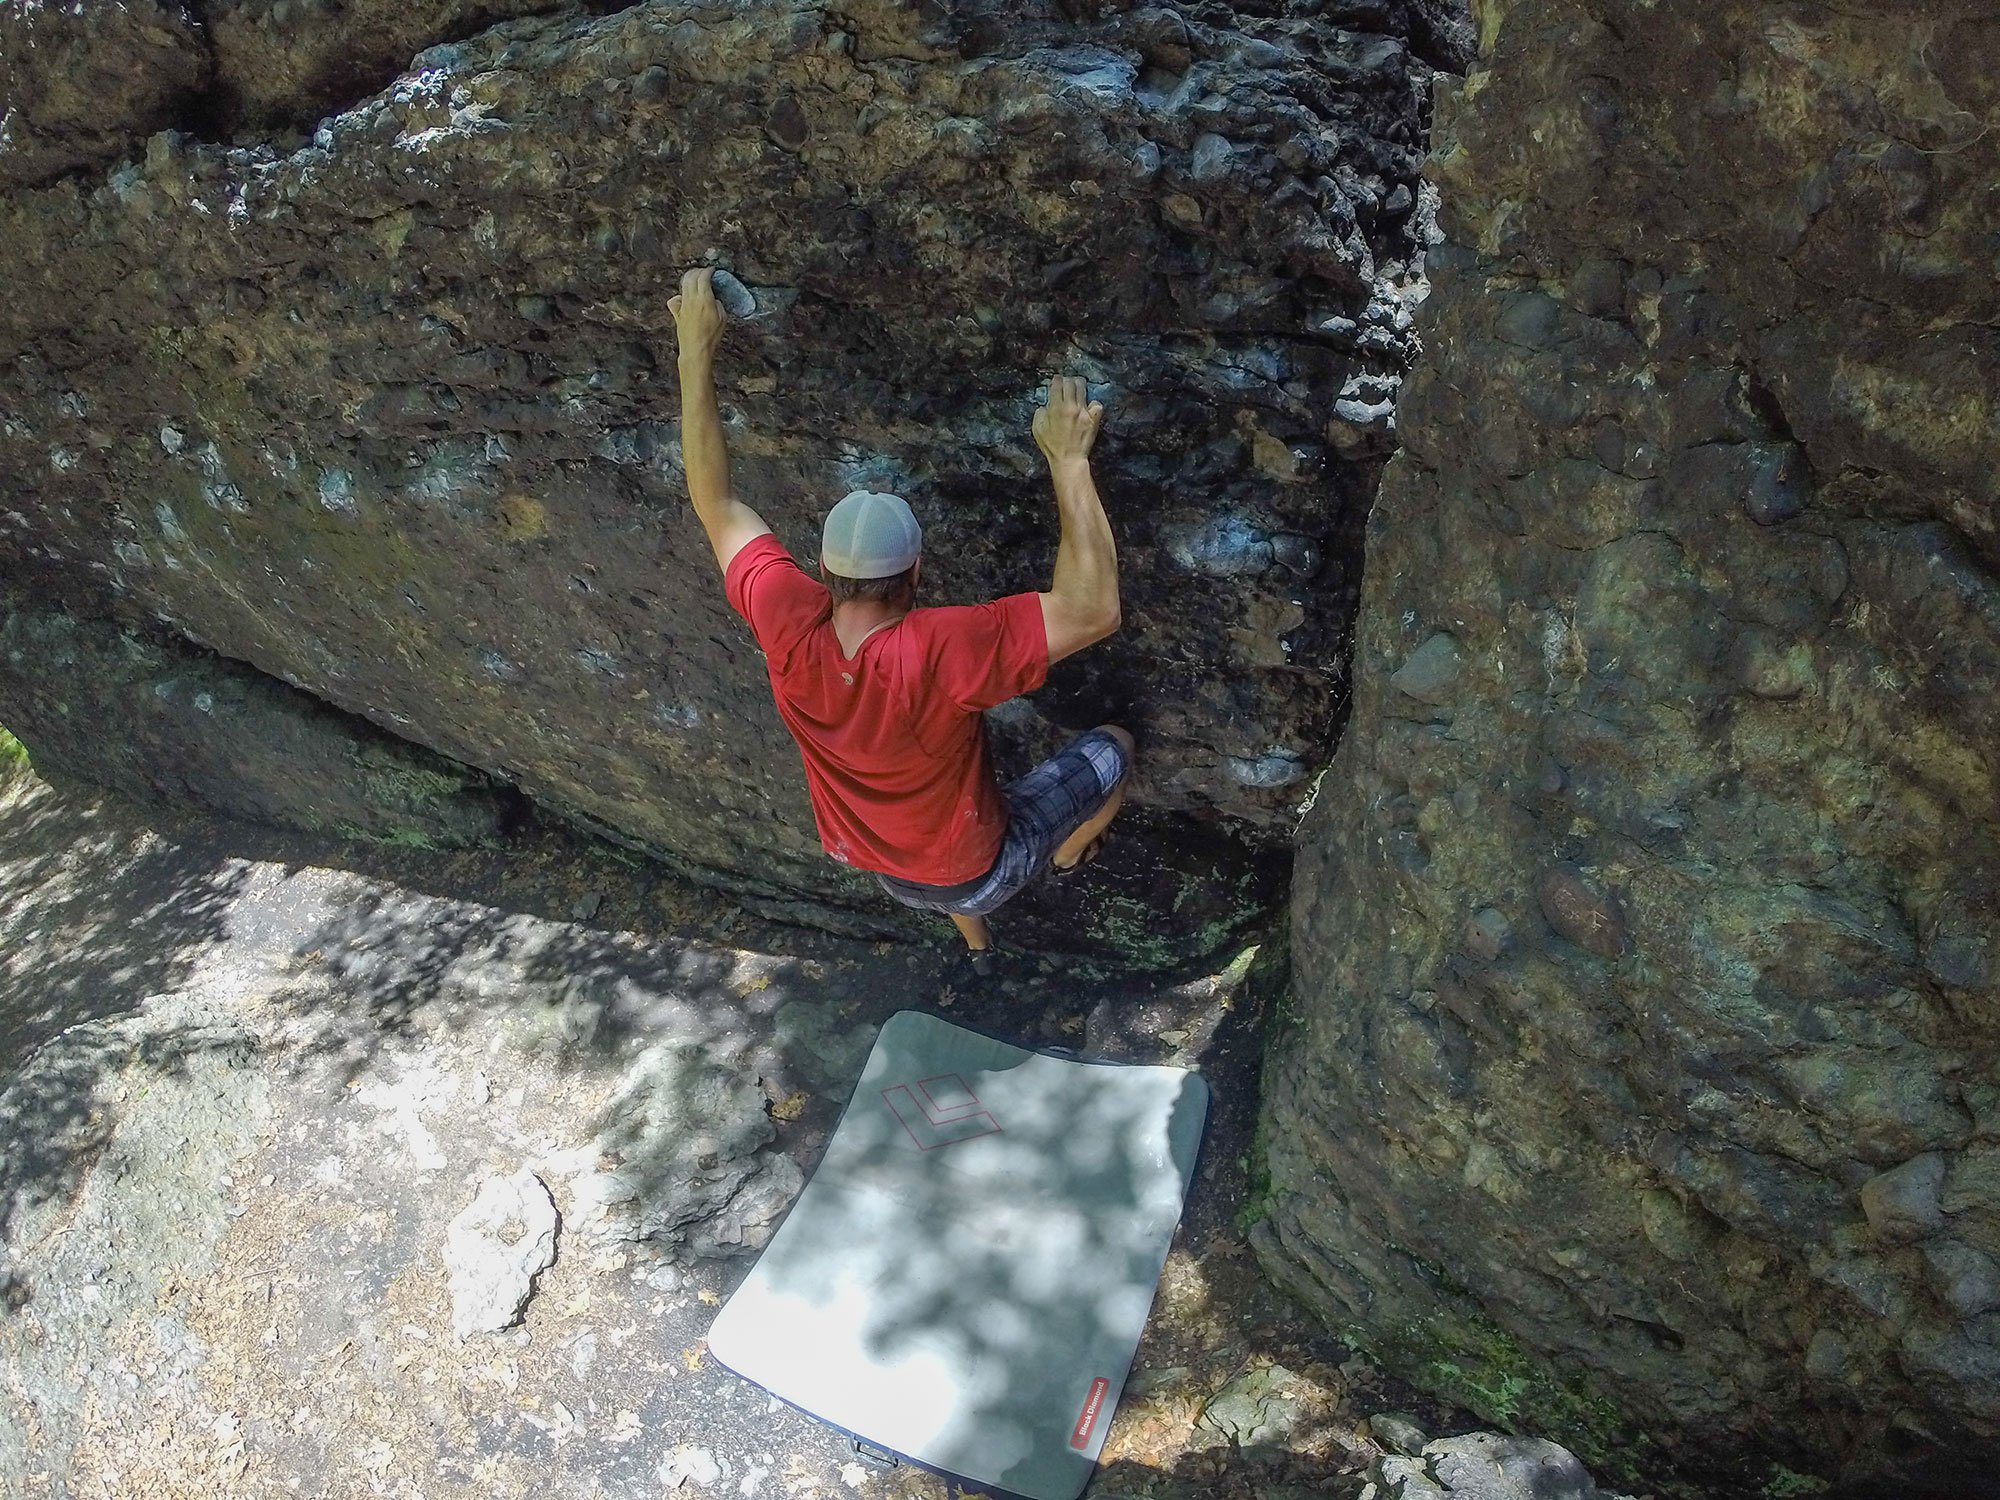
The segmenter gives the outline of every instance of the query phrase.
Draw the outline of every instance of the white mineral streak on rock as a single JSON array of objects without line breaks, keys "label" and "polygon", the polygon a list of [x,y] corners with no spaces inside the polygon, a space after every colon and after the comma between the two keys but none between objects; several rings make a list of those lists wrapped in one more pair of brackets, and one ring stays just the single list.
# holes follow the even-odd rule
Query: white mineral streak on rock
[{"label": "white mineral streak on rock", "polygon": [[443,1257],[450,1275],[453,1329],[461,1339],[514,1325],[532,1292],[534,1278],[555,1261],[556,1207],[544,1183],[525,1167],[508,1176],[486,1178],[471,1204],[449,1223]]},{"label": "white mineral streak on rock", "polygon": [[345,470],[331,469],[322,472],[318,486],[320,504],[329,511],[353,514],[358,508],[354,499],[353,476]]}]

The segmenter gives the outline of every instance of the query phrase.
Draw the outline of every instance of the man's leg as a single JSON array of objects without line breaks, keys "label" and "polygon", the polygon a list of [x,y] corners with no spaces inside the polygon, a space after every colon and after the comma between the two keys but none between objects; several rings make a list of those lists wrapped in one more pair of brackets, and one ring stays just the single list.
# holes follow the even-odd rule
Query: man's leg
[{"label": "man's leg", "polygon": [[1057,849],[1051,857],[1051,864],[1060,871],[1074,867],[1094,841],[1103,834],[1120,809],[1135,752],[1135,741],[1129,732],[1116,725],[1101,725],[1098,730],[1117,740],[1125,752],[1128,770],[1102,806],[1088,821],[1078,827]]},{"label": "man's leg", "polygon": [[950,918],[970,950],[976,953],[988,949],[991,945],[991,935],[986,919],[982,916],[968,916],[952,913]]}]

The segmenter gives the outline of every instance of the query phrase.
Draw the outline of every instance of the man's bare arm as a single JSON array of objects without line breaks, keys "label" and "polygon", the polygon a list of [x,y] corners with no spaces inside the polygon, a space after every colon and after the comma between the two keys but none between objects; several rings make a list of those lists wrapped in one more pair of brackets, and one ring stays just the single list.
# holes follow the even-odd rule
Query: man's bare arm
[{"label": "man's bare arm", "polygon": [[1049,462],[1061,521],[1061,532],[1051,588],[1040,596],[1051,664],[1113,634],[1121,623],[1116,552],[1111,529],[1092,477],[1088,456],[1104,416],[1101,404],[1087,401],[1083,380],[1059,376],[1051,382],[1047,402],[1035,415],[1032,431]]},{"label": "man's bare arm", "polygon": [[668,301],[677,329],[682,407],[682,453],[690,499],[711,544],[720,568],[725,572],[741,548],[770,529],[759,515],[731,494],[726,443],[714,386],[714,357],[726,321],[712,290],[712,270],[697,267],[683,274],[680,293]]}]

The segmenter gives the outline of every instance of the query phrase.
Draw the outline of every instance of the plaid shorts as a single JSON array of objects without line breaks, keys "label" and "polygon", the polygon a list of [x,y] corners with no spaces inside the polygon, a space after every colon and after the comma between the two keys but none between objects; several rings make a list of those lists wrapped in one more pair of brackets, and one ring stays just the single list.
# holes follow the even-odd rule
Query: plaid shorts
[{"label": "plaid shorts", "polygon": [[1102,808],[1131,767],[1120,741],[1104,731],[1093,728],[1003,790],[1011,812],[1000,851],[988,874],[960,885],[943,887],[918,884],[879,874],[876,878],[891,897],[908,907],[974,917],[989,914],[1017,894],[1046,868],[1052,855],[1070,835]]}]

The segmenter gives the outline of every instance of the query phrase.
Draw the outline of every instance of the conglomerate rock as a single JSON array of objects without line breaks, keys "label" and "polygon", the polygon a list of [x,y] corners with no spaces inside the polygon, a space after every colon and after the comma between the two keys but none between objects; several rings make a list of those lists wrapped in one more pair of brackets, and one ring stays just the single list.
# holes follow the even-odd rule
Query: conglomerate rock
[{"label": "conglomerate rock", "polygon": [[[0,568],[78,615],[149,621],[517,786],[532,798],[739,891],[840,907],[882,903],[819,854],[798,771],[746,630],[730,615],[680,488],[669,296],[688,263],[726,266],[739,315],[719,375],[741,491],[808,560],[824,505],[860,482],[906,492],[927,524],[930,598],[946,602],[1047,585],[1057,526],[1028,419],[1048,373],[1083,374],[1111,409],[1098,467],[1122,550],[1126,628],[995,723],[1005,766],[1111,716],[1132,724],[1146,747],[1118,885],[1097,881],[1055,935],[1105,934],[1128,960],[1210,948],[1282,886],[1291,831],[1340,712],[1362,516],[1391,437],[1430,205],[1415,189],[1431,74],[1464,47],[1448,5],[1269,5],[657,3],[512,20],[421,53],[404,76],[297,138],[225,147],[167,130],[119,167],[0,197],[10,296],[0,310]],[[250,101],[282,68],[228,61],[242,10],[210,9],[227,119],[309,118],[324,97]],[[309,8],[264,26],[258,46],[320,48],[332,22]],[[478,13],[439,8],[434,25],[461,30]]]},{"label": "conglomerate rock", "polygon": [[1295,897],[1297,1028],[1273,1052],[1267,1113],[1272,1214],[1258,1236],[1267,1267],[1388,1359],[1492,1415],[1629,1466],[1649,1434],[1662,1472],[1709,1476],[1713,1493],[1810,1493],[1815,1472],[1875,1494],[1995,1495],[2000,1414],[2000,468],[2000,288],[1993,273],[2000,195],[2000,13],[1990,6],[1523,1],[1482,7],[1483,65],[1440,96],[1432,164],[1448,240],[1433,251],[1422,360],[1398,409],[1402,442],[1370,522],[1353,720],[1304,828]]}]

